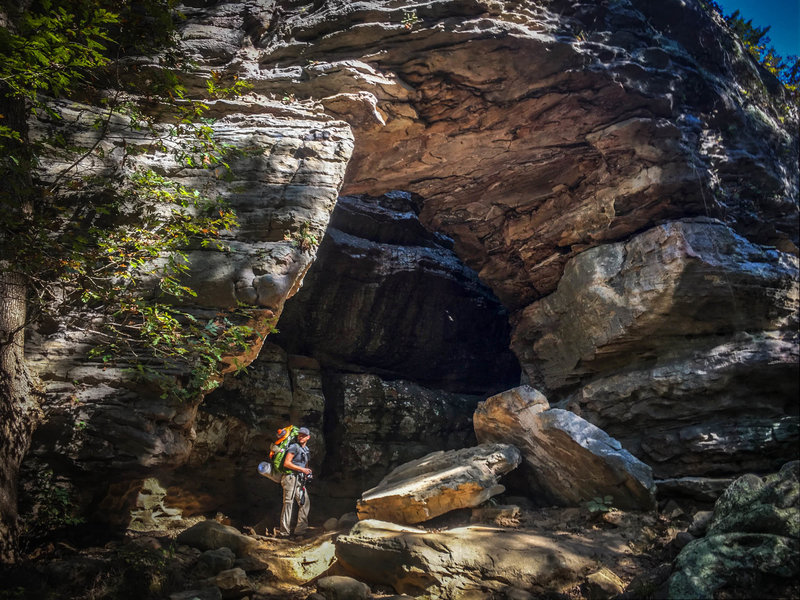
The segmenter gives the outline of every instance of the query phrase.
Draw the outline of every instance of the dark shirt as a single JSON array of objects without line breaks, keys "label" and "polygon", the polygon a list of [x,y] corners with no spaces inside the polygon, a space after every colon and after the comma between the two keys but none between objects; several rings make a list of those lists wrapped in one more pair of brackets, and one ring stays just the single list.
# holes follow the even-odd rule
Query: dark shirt
[{"label": "dark shirt", "polygon": [[304,447],[297,443],[291,443],[287,449],[287,454],[293,454],[293,458],[291,462],[300,467],[307,467],[310,459],[310,451],[308,447]]}]

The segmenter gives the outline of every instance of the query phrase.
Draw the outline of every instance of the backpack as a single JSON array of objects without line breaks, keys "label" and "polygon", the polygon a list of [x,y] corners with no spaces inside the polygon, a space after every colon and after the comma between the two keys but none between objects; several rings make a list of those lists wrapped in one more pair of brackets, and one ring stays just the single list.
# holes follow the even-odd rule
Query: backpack
[{"label": "backpack", "polygon": [[290,471],[283,466],[286,453],[289,446],[296,440],[298,428],[293,425],[290,425],[277,430],[277,437],[270,447],[269,457],[269,461],[258,464],[258,470],[260,474],[274,481],[279,483],[283,474]]}]

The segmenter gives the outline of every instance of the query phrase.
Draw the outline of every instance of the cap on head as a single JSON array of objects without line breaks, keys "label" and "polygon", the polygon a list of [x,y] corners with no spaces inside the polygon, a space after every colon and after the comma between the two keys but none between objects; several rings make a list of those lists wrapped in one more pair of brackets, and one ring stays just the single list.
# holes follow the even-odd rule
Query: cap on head
[{"label": "cap on head", "polygon": [[310,432],[308,428],[304,427],[302,427],[298,429],[298,435],[310,436]]}]

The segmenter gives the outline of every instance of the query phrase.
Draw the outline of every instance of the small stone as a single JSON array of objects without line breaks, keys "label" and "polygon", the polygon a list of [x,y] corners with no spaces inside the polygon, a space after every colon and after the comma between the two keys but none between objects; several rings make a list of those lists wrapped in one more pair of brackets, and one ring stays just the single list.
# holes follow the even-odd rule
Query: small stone
[{"label": "small stone", "polygon": [[678,549],[682,549],[684,547],[690,542],[696,538],[692,534],[686,531],[680,531],[675,537],[672,543],[673,546]]},{"label": "small stone", "polygon": [[254,539],[244,535],[234,528],[221,524],[214,520],[206,520],[200,522],[178,535],[177,542],[205,550],[226,547],[232,549],[237,556],[245,556],[258,542]]},{"label": "small stone", "polygon": [[208,550],[202,553],[198,559],[197,569],[210,576],[215,575],[222,571],[230,569],[233,565],[236,558],[232,550],[226,547],[223,547],[218,549]]},{"label": "small stone", "polygon": [[696,537],[701,537],[705,534],[709,524],[713,515],[713,511],[699,511],[692,517],[692,522],[688,529],[689,533]]},{"label": "small stone", "polygon": [[500,524],[501,521],[506,521],[518,519],[520,515],[520,510],[519,506],[511,505],[497,505],[495,506],[484,506],[473,508],[471,513],[470,522],[475,523],[495,523]]},{"label": "small stone", "polygon": [[339,519],[333,517],[326,520],[323,525],[323,529],[326,531],[333,531],[337,529],[339,524]]},{"label": "small stone", "polygon": [[150,536],[145,536],[131,541],[131,543],[139,547],[154,550],[159,550],[162,548],[162,544],[155,538]]},{"label": "small stone", "polygon": [[661,511],[663,515],[670,519],[675,519],[685,514],[683,510],[674,500],[669,500]]},{"label": "small stone", "polygon": [[338,522],[338,529],[348,529],[352,528],[355,524],[359,522],[359,519],[356,512],[351,512],[343,514],[339,519]]},{"label": "small stone", "polygon": [[605,567],[588,575],[585,582],[581,586],[582,591],[588,600],[606,600],[619,595],[623,592],[624,586],[620,578],[614,573]]},{"label": "small stone", "polygon": [[209,581],[220,589],[223,598],[236,598],[244,595],[252,591],[252,586],[244,570],[240,568],[233,568],[221,572]]},{"label": "small stone", "polygon": [[328,576],[320,579],[317,583],[317,590],[324,596],[325,600],[366,600],[371,596],[370,588],[364,583],[352,578],[344,576]]}]

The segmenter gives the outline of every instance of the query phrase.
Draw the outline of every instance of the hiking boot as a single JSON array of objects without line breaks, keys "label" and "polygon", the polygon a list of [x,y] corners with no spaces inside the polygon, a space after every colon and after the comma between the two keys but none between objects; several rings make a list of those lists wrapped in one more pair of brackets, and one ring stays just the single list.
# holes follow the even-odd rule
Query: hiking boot
[{"label": "hiking boot", "polygon": [[293,538],[298,539],[308,539],[314,537],[314,533],[309,529],[307,529],[301,532],[295,532],[292,536]]}]

